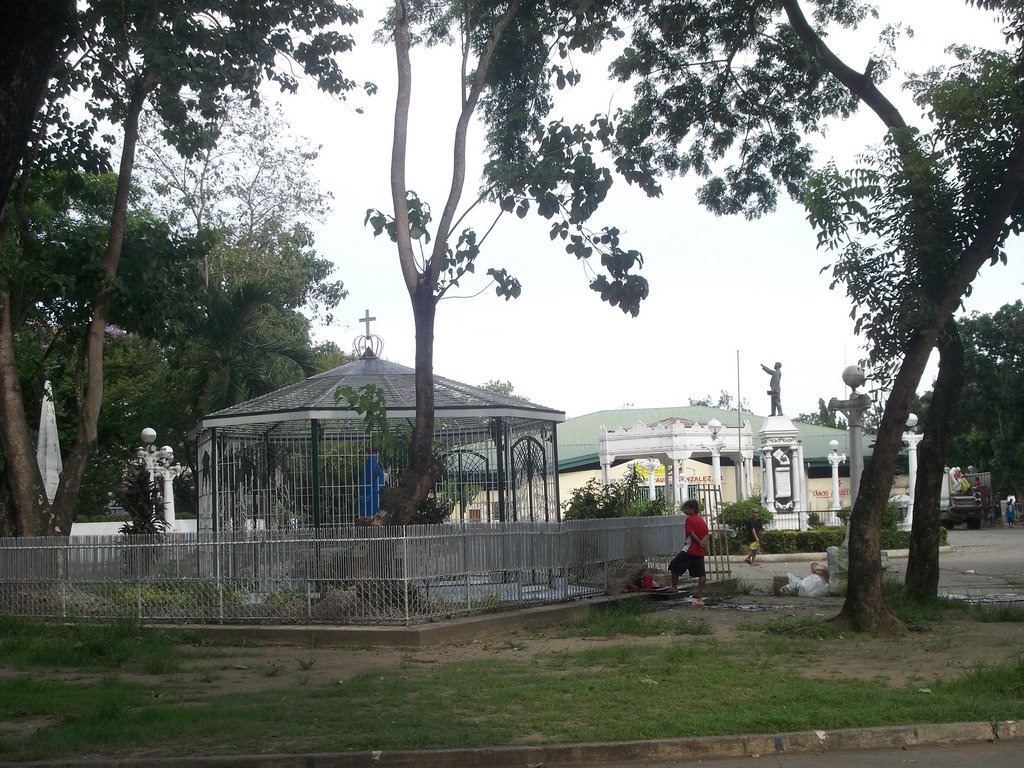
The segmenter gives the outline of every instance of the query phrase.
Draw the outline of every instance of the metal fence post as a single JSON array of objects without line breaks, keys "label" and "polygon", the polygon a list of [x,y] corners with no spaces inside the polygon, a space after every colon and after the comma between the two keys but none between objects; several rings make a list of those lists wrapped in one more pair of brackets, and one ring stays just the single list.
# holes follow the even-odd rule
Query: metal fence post
[{"label": "metal fence post", "polygon": [[224,591],[222,571],[220,533],[215,534],[213,543],[215,556],[215,569],[218,599],[218,619],[220,623],[224,622],[225,615],[224,596]]},{"label": "metal fence post", "polygon": [[402,566],[401,570],[402,580],[404,587],[404,619],[407,626],[410,624],[410,601],[408,571],[408,537],[407,526],[402,527]]}]

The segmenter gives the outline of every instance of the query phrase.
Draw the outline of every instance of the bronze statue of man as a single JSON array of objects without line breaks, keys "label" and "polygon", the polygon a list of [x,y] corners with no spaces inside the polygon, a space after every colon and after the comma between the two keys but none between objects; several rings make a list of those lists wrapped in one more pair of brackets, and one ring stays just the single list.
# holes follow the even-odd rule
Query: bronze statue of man
[{"label": "bronze statue of man", "polygon": [[770,396],[771,410],[771,416],[779,416],[783,415],[781,404],[780,386],[781,374],[781,362],[776,362],[773,369],[763,364],[761,366],[764,371],[771,376],[769,388],[767,392]]}]

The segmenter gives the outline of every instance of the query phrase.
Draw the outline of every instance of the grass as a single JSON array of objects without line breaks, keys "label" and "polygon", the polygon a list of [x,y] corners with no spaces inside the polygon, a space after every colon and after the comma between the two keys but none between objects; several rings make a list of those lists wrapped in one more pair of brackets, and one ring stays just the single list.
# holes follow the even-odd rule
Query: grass
[{"label": "grass", "polygon": [[998,622],[1024,622],[1024,606],[1009,604],[1001,605],[987,605],[977,606],[974,611],[974,620],[987,623]]},{"label": "grass", "polygon": [[779,618],[761,622],[744,622],[739,628],[746,631],[759,631],[771,635],[789,638],[808,638],[817,640],[832,639],[839,637],[839,632],[830,622],[823,618]]},{"label": "grass", "polygon": [[[191,655],[205,652],[191,633],[140,628],[129,625],[94,626],[9,623],[0,624],[0,652],[15,672],[0,683],[0,760],[24,760],[93,755],[169,755],[447,748],[514,744],[527,734],[532,744],[639,739],[1024,717],[1024,658],[972,670],[953,680],[931,683],[926,694],[914,685],[894,689],[884,681],[820,679],[799,674],[810,656],[842,658],[844,644],[858,640],[837,636],[824,619],[773,619],[744,626],[752,641],[724,642],[714,636],[713,628],[702,620],[665,618],[643,601],[625,599],[561,630],[561,637],[609,637],[609,642],[581,644],[579,649],[511,659],[491,656],[430,665],[403,664],[391,671],[367,673],[344,681],[318,679],[315,673],[280,677],[271,690],[216,694],[181,673]],[[695,691],[694,705],[679,709],[680,691]],[[655,634],[672,636],[656,645],[636,641]],[[312,656],[297,661],[300,673],[312,672]],[[153,656],[167,657],[172,663],[159,672]],[[57,674],[38,675],[41,666]],[[139,671],[128,679],[123,670]]]},{"label": "grass", "polygon": [[753,584],[737,578],[732,578],[712,583],[707,586],[706,594],[723,597],[741,595],[750,595],[753,591]]},{"label": "grass", "polygon": [[641,600],[633,598],[618,601],[591,610],[580,620],[564,625],[558,634],[563,637],[611,637],[623,635],[638,637],[647,637],[668,634],[709,634],[711,630],[710,624],[702,620],[675,619],[671,620],[659,617],[650,610],[650,605]]},{"label": "grass", "polygon": [[159,674],[176,671],[185,657],[184,646],[201,642],[198,633],[181,630],[144,629],[130,622],[96,623],[55,623],[43,625],[23,619],[0,618],[0,657],[8,664],[20,667],[52,666],[73,667],[91,671],[104,670],[120,670]]}]

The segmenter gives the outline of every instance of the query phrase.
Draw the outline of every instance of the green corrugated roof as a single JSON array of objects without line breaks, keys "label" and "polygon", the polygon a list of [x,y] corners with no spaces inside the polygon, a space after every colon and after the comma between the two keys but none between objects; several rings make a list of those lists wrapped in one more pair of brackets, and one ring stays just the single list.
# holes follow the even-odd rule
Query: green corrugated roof
[{"label": "green corrugated roof", "polygon": [[[676,417],[693,422],[706,423],[715,417],[727,428],[736,427],[738,422],[750,422],[755,439],[766,417],[744,411],[738,415],[736,411],[706,406],[678,406],[662,408],[604,410],[568,419],[558,426],[558,470],[562,472],[597,466],[601,426],[610,430],[631,427],[639,423],[651,424],[670,417]],[[826,457],[830,450],[829,441],[838,440],[840,453],[849,454],[848,431],[794,421],[804,449],[805,462],[809,465],[829,466]],[[871,445],[874,435],[864,435],[864,446]]]}]

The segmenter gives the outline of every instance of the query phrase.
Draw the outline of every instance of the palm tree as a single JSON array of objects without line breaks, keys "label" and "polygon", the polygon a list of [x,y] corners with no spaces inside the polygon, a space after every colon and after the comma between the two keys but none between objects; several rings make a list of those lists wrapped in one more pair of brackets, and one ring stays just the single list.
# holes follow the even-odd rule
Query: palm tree
[{"label": "palm tree", "polygon": [[247,282],[230,289],[217,285],[210,286],[206,294],[205,313],[189,330],[183,352],[192,382],[192,401],[199,417],[271,391],[298,378],[316,372],[305,319],[293,311],[282,311],[273,290],[261,282]]}]

